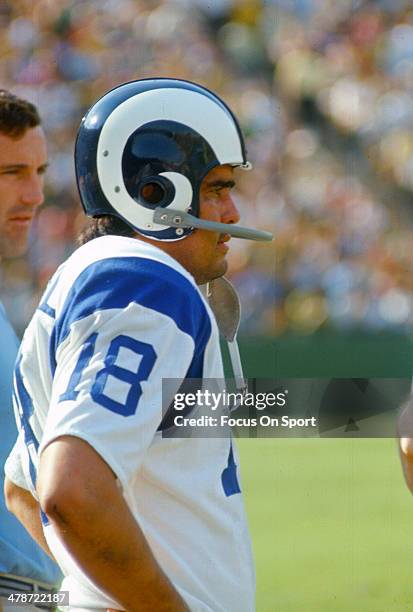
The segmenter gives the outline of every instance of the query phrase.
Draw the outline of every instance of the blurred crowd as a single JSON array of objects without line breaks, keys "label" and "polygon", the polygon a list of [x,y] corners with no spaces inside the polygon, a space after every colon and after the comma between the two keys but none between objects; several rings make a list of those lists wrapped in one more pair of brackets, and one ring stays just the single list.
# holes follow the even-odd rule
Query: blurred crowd
[{"label": "blurred crowd", "polygon": [[[74,139],[81,118],[91,103],[108,89],[127,80],[151,76],[171,76],[197,81],[219,92],[240,117],[254,169],[252,173],[239,173],[236,197],[242,216],[242,224],[272,230],[276,240],[269,246],[234,239],[231,244],[231,278],[239,290],[243,306],[243,333],[276,335],[291,331],[308,334],[321,328],[406,331],[413,322],[413,274],[409,265],[413,254],[413,220],[407,195],[413,195],[413,4],[407,0],[53,0],[2,0],[0,7],[0,83],[39,105],[49,141],[50,167],[47,174],[47,200],[37,219],[28,258],[5,262],[0,293],[17,329],[23,330],[50,275],[75,246],[75,238],[84,223],[75,186],[73,162]],[[393,200],[383,199],[378,185],[386,185],[395,196]]]}]

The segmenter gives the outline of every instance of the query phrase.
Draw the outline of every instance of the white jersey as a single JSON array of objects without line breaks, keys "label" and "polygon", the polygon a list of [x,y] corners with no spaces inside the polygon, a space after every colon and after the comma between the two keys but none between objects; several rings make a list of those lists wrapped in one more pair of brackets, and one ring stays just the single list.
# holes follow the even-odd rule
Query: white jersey
[{"label": "white jersey", "polygon": [[[24,443],[14,453],[23,466],[25,485],[34,492],[38,459],[43,447],[59,436],[70,435],[85,439],[115,472],[127,504],[142,529],[159,564],[194,612],[251,612],[254,608],[254,572],[233,442],[227,438],[164,438],[160,429],[162,418],[162,378],[224,378],[217,325],[211,310],[188,272],[160,249],[133,238],[106,235],[80,247],[56,272],[24,336],[15,372],[16,410]],[[52,524],[43,516],[46,539],[65,575],[62,590],[70,590],[70,608],[116,608],[117,604],[100,591],[85,575],[58,539]],[[18,480],[15,467],[8,465],[14,480]]]}]

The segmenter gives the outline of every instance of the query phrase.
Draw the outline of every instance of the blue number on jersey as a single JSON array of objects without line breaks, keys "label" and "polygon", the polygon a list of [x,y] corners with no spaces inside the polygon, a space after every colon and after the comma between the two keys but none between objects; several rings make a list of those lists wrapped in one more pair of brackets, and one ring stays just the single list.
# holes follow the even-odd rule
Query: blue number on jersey
[{"label": "blue number on jersey", "polygon": [[75,400],[79,394],[79,390],[76,389],[80,382],[82,377],[83,371],[90,361],[93,355],[98,334],[94,333],[86,340],[82,348],[78,361],[69,381],[67,389],[59,398],[60,401],[71,400]]},{"label": "blue number on jersey", "polygon": [[232,442],[231,440],[227,467],[223,470],[221,478],[222,483],[225,494],[228,497],[235,494],[242,493],[238,482],[237,473],[237,466],[235,462],[233,452]]},{"label": "blue number on jersey", "polygon": [[[98,371],[91,389],[91,396],[95,402],[108,409],[123,416],[129,416],[135,414],[142,393],[141,382],[147,380],[153,368],[157,355],[151,344],[137,340],[125,335],[119,335],[112,340],[104,360],[104,367]],[[68,388],[60,397],[60,401],[76,399],[80,390],[75,389],[79,385],[84,370],[91,361],[94,351],[97,337],[97,333],[93,333],[86,341],[83,346],[78,361],[69,381]],[[104,389],[109,376],[128,384],[130,388],[124,403],[115,400],[104,393]],[[137,371],[132,371],[116,364],[117,359],[121,348],[127,348],[142,357]]]}]

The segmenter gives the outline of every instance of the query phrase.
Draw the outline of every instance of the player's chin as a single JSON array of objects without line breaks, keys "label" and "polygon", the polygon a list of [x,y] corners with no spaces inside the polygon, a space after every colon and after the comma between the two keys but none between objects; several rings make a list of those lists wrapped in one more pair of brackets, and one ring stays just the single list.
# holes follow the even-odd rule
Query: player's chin
[{"label": "player's chin", "polygon": [[218,278],[224,275],[227,271],[228,267],[228,263],[224,256],[219,258],[215,261],[214,266],[211,266],[210,272],[211,274],[211,280]]},{"label": "player's chin", "polygon": [[0,256],[7,258],[15,258],[23,256],[26,252],[28,247],[28,234],[21,234],[17,236],[0,237]]}]

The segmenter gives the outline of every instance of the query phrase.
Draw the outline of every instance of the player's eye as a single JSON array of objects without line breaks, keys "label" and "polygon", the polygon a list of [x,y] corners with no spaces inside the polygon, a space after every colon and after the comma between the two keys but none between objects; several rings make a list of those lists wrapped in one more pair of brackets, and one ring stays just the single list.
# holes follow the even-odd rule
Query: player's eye
[{"label": "player's eye", "polygon": [[217,193],[222,197],[227,197],[231,193],[232,187],[227,186],[223,186],[219,188],[218,187]]},{"label": "player's eye", "polygon": [[215,187],[215,192],[220,194],[224,192],[230,191],[230,187],[226,185],[219,185]]}]

